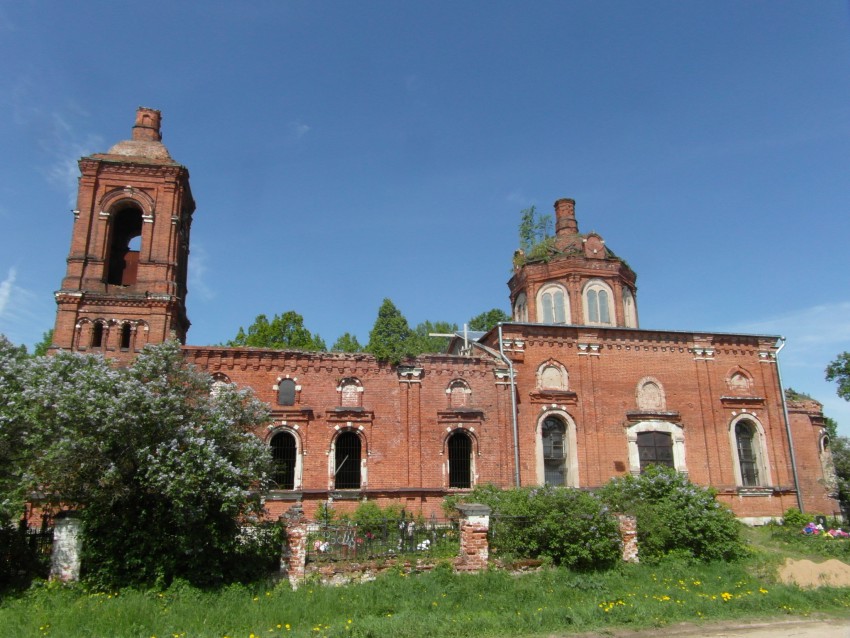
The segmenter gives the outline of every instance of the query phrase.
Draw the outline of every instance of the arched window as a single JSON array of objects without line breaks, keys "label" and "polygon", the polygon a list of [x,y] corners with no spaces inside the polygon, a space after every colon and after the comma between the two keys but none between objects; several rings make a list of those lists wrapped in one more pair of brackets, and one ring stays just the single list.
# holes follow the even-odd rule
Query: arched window
[{"label": "arched window", "polygon": [[141,236],[142,228],[142,212],[134,206],[127,206],[113,213],[111,223],[109,247],[108,252],[107,283],[117,285],[131,285],[136,283],[140,243],[133,240]]},{"label": "arched window", "polygon": [[764,446],[764,433],[763,429],[756,419],[748,416],[740,417],[732,423],[730,429],[736,484],[742,487],[762,487],[771,485],[770,472]]},{"label": "arched window", "polygon": [[120,345],[120,350],[129,350],[131,346],[132,328],[129,323],[124,323],[121,328]]},{"label": "arched window", "polygon": [[567,485],[567,430],[563,421],[556,417],[548,417],[543,422],[541,429],[541,434],[543,450],[544,478],[544,483],[548,485],[560,486]]},{"label": "arched window", "polygon": [[514,313],[513,311],[514,320],[520,322],[528,322],[527,299],[525,293],[520,293],[517,297],[514,306]]},{"label": "arched window", "polygon": [[362,448],[359,436],[350,430],[339,435],[335,444],[335,450],[334,485],[336,489],[359,489],[361,485],[361,454]]},{"label": "arched window", "polygon": [[624,287],[622,292],[623,298],[623,314],[625,327],[633,328],[637,328],[637,320],[635,299],[630,289]]},{"label": "arched window", "polygon": [[340,393],[340,405],[344,407],[361,407],[361,396],[363,389],[359,381],[355,378],[346,378],[341,381],[337,389]]},{"label": "arched window", "polygon": [[569,304],[567,295],[565,291],[562,287],[554,285],[543,287],[538,294],[538,322],[542,323],[559,324],[565,324],[569,322]]},{"label": "arched window", "polygon": [[104,328],[104,324],[100,321],[96,321],[93,326],[92,330],[91,341],[91,348],[103,348]]},{"label": "arched window", "polygon": [[602,282],[597,280],[588,283],[584,290],[585,319],[587,324],[592,324],[613,325],[614,321],[611,311],[611,302],[613,295],[609,287]]},{"label": "arched window", "polygon": [[291,432],[282,431],[277,433],[271,438],[270,443],[273,461],[273,469],[272,478],[275,489],[288,490],[294,489],[295,485],[296,454],[297,448],[295,436]]},{"label": "arched window", "polygon": [[457,431],[449,437],[447,442],[449,469],[449,487],[454,488],[467,489],[471,487],[472,481],[471,477],[472,471],[472,442],[469,436],[465,433],[461,431]]},{"label": "arched window", "polygon": [[735,427],[735,433],[741,477],[743,486],[755,486],[759,485],[759,474],[754,442],[755,434],[754,427],[749,423],[745,421],[739,421]]},{"label": "arched window", "polygon": [[286,378],[278,381],[278,405],[285,406],[291,406],[295,404],[296,384],[293,379]]}]

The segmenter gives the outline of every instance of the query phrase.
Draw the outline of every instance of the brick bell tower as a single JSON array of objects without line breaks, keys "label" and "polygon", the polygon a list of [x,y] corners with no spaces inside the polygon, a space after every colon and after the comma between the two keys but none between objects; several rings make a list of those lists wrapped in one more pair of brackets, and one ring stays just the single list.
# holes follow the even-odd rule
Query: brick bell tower
[{"label": "brick bell tower", "polygon": [[185,305],[190,228],[195,205],[190,189],[188,169],[174,161],[161,140],[161,112],[141,106],[137,111],[131,139],[120,142],[107,151],[81,158],[78,197],[66,274],[56,294],[57,314],[52,348],[99,353],[128,363],[146,343],[159,343],[173,337],[184,343],[189,324]]}]

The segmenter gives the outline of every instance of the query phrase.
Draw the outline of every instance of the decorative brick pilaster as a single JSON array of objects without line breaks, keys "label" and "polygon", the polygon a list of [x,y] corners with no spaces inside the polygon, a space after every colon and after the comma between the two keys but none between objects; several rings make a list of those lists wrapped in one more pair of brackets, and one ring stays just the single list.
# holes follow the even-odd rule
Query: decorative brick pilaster
[{"label": "decorative brick pilaster", "polygon": [[55,519],[54,525],[50,575],[50,580],[58,580],[63,582],[78,581],[80,577],[82,541],[82,521],[69,512]]},{"label": "decorative brick pilaster", "polygon": [[617,514],[622,542],[622,560],[626,562],[639,563],[638,551],[637,528],[636,517],[628,515]]},{"label": "decorative brick pilaster", "polygon": [[461,514],[459,531],[460,535],[460,549],[459,556],[455,562],[455,569],[462,571],[480,571],[488,568],[489,550],[488,539],[490,508],[482,504],[461,504],[456,507]]},{"label": "decorative brick pilaster", "polygon": [[295,590],[305,577],[307,545],[307,524],[302,507],[298,504],[289,509],[280,519],[284,526],[285,532],[285,541],[283,546],[280,567],[281,575],[286,576]]}]

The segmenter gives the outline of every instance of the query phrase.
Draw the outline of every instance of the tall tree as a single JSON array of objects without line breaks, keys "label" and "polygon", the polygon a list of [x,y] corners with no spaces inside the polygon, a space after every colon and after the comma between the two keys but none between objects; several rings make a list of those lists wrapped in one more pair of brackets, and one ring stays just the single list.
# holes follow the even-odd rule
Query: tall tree
[{"label": "tall tree", "polygon": [[348,332],[346,332],[338,338],[331,348],[331,351],[335,352],[354,353],[363,351],[363,347],[359,342],[356,336]]},{"label": "tall tree", "polygon": [[42,356],[46,355],[48,350],[52,344],[53,341],[54,329],[51,329],[43,333],[42,338],[39,342],[35,344],[33,354],[35,356]]},{"label": "tall tree", "polygon": [[470,319],[468,323],[469,330],[484,331],[488,331],[501,322],[511,321],[511,317],[501,309],[497,308],[483,312]]},{"label": "tall tree", "polygon": [[240,327],[236,337],[227,343],[228,346],[237,346],[279,349],[297,349],[311,351],[323,351],[327,349],[325,343],[318,334],[314,335],[304,326],[304,320],[301,315],[293,311],[288,311],[280,315],[276,314],[270,322],[265,314],[258,315],[247,331]]},{"label": "tall tree", "polygon": [[846,400],[850,401],[850,352],[843,352],[836,357],[826,368],[825,375],[827,381],[836,381],[838,385],[837,390],[837,395]]},{"label": "tall tree", "polygon": [[51,357],[30,358],[18,368],[20,387],[14,398],[12,420],[26,429],[24,445],[28,451],[24,487],[43,494],[46,501],[78,504],[84,524],[84,560],[91,579],[102,587],[134,584],[163,586],[177,576],[202,585],[221,581],[238,566],[240,519],[262,512],[258,493],[266,489],[271,461],[267,446],[251,432],[268,422],[268,409],[248,392],[227,385],[211,396],[212,378],[185,366],[178,342],[146,347],[129,368],[116,367],[99,357],[61,352]]},{"label": "tall tree", "polygon": [[389,298],[384,298],[374,325],[370,333],[370,339],[365,351],[372,354],[379,360],[397,364],[404,359],[416,356],[416,335],[410,328],[407,320]]}]

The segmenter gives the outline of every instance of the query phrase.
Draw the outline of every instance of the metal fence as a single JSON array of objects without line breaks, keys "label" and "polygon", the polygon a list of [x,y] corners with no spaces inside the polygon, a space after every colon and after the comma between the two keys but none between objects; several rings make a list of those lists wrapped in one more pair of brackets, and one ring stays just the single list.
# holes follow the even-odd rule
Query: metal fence
[{"label": "metal fence", "polygon": [[439,557],[457,555],[459,546],[458,522],[448,519],[403,517],[397,519],[388,519],[360,524],[350,521],[319,522],[308,526],[307,551],[307,562],[353,561],[396,556]]}]

